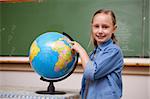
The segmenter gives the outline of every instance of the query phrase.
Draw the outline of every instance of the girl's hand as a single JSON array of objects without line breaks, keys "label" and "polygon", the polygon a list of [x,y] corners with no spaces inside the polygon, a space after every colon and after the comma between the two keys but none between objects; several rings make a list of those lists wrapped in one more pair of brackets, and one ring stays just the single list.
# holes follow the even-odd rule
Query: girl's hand
[{"label": "girl's hand", "polygon": [[75,41],[71,41],[70,44],[72,45],[72,49],[79,53],[83,50],[82,46],[77,42]]},{"label": "girl's hand", "polygon": [[77,42],[75,41],[71,41],[70,43],[72,46],[72,50],[75,50],[78,54],[79,52],[79,54],[83,68],[85,69],[86,65],[86,64],[89,60],[89,57],[87,53],[83,47]]}]

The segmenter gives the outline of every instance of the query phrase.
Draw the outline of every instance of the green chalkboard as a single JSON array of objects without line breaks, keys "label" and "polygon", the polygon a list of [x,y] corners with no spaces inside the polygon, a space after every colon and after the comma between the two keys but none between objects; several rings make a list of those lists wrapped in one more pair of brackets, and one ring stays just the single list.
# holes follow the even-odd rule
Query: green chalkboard
[{"label": "green chalkboard", "polygon": [[125,57],[149,57],[150,55],[149,38],[150,40],[149,19],[149,0],[42,0],[42,2],[32,2],[10,3],[0,3],[0,56],[28,56],[29,49],[31,44],[35,38],[44,33],[49,31],[66,32],[77,41],[89,52],[92,50],[92,46],[88,46],[89,41],[90,37],[89,37],[91,29],[90,30],[91,20],[92,16],[95,11],[102,8],[112,9],[116,13],[118,29],[116,33],[119,43],[123,51]]}]

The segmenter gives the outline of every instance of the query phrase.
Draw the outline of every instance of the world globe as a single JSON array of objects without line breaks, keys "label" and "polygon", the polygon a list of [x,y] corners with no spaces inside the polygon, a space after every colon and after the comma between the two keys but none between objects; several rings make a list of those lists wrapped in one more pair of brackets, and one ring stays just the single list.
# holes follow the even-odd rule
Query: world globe
[{"label": "world globe", "polygon": [[47,32],[45,33],[44,33],[35,39],[31,45],[29,55],[29,60],[32,67],[34,71],[42,77],[47,80],[53,81],[59,81],[66,78],[67,77],[74,71],[76,63],[77,63],[78,59],[77,53],[72,50],[71,47],[72,45],[68,42],[72,39],[67,35],[65,35],[58,32]]}]

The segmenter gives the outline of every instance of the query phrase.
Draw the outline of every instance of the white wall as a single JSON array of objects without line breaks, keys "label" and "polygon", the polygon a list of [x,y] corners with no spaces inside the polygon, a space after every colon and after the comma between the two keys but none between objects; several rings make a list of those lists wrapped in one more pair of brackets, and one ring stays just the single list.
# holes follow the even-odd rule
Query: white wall
[{"label": "white wall", "polygon": [[[21,86],[26,87],[43,87],[43,88],[47,87],[49,83],[47,82],[42,81],[40,80],[40,76],[33,72],[10,72],[10,71],[8,72],[0,71],[0,86],[14,86],[23,87]],[[67,78],[61,81],[57,82],[54,83],[55,87],[59,89],[75,90],[78,91],[80,90],[81,81],[82,75],[80,74],[75,73],[73,74]]]},{"label": "white wall", "polygon": [[[150,90],[150,76],[145,76],[123,75],[123,98],[121,99],[150,99],[150,94],[149,96]],[[0,86],[9,86],[26,87],[42,87],[44,90],[48,85],[48,83],[46,82],[41,81],[39,76],[36,73],[32,72],[12,72],[0,71]],[[82,74],[73,73],[73,74],[66,79],[62,81],[54,83],[57,91],[58,88],[59,89],[74,90],[79,91],[80,89]]]},{"label": "white wall", "polygon": [[150,99],[150,95],[149,97],[150,91],[150,76],[133,76],[129,75],[131,76],[124,75],[123,78],[123,86],[124,84],[123,89],[123,99]]}]

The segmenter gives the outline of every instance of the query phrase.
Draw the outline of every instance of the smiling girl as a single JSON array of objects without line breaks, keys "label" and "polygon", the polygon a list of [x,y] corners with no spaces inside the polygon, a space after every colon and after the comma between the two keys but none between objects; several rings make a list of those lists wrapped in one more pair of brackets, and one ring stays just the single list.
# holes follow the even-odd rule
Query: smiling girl
[{"label": "smiling girl", "polygon": [[79,53],[81,60],[82,65],[84,70],[82,82],[81,94],[81,98],[84,99],[120,99],[122,95],[122,77],[121,73],[123,66],[123,55],[121,50],[119,46],[117,45],[116,44],[116,40],[117,41],[114,34],[117,28],[116,22],[116,18],[113,12],[113,11],[105,9],[100,9],[94,14],[92,19],[91,26],[92,31],[91,34],[91,38],[95,47],[91,54],[88,57],[88,55],[84,48],[78,43],[74,41],[72,43],[72,49]]}]

